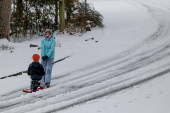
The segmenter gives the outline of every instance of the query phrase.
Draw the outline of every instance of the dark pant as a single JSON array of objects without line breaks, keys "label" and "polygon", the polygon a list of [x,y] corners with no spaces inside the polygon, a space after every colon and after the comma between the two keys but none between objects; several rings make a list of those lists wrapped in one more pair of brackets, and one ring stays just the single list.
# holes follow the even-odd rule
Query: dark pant
[{"label": "dark pant", "polygon": [[38,81],[42,79],[42,76],[32,75],[31,78],[32,79],[31,84],[31,88],[30,86],[31,90],[37,90],[38,86],[39,88],[40,83]]},{"label": "dark pant", "polygon": [[34,75],[32,75],[31,78],[33,80],[41,80],[42,78],[42,76]]}]

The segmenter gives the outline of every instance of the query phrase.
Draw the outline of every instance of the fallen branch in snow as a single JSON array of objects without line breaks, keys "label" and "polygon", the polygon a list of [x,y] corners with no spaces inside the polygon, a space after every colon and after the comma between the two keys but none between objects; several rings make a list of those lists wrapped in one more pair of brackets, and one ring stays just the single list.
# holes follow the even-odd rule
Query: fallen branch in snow
[{"label": "fallen branch in snow", "polygon": [[30,44],[30,47],[40,47],[38,45]]},{"label": "fallen branch in snow", "polygon": [[23,72],[21,72],[7,76],[9,77],[18,76],[18,75],[22,75]]},{"label": "fallen branch in snow", "polygon": [[1,77],[0,79],[4,79],[8,77],[12,77],[20,75],[22,75],[23,72],[18,72],[18,73],[7,76]]},{"label": "fallen branch in snow", "polygon": [[[0,79],[4,79],[10,77],[19,76],[17,75],[22,75],[22,73],[27,73],[28,71],[27,69],[26,71],[18,72],[18,73],[7,76],[1,77]],[[53,62],[53,65],[56,63],[66,59],[67,58],[71,56],[66,56],[68,57],[65,57],[56,61]]]},{"label": "fallen branch in snow", "polygon": [[68,57],[65,57],[54,62],[52,63],[54,64],[61,61],[66,59],[67,58],[71,56],[66,56]]},{"label": "fallen branch in snow", "polygon": [[30,48],[33,47],[38,47],[38,50],[42,48],[38,46],[40,45],[38,45],[30,44]]}]

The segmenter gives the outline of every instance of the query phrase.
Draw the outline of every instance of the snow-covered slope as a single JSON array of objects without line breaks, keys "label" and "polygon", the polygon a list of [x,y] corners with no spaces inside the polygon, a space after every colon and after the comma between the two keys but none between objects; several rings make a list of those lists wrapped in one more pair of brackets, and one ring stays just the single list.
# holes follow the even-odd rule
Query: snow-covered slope
[{"label": "snow-covered slope", "polygon": [[[169,95],[170,91],[167,90],[169,85],[168,81],[170,77],[168,77],[170,70],[170,44],[169,33],[170,19],[169,21],[170,11],[168,7],[170,6],[170,1],[166,0],[158,1],[160,0],[88,0],[88,2],[92,2],[95,7],[104,17],[104,22],[106,26],[104,29],[95,29],[91,32],[88,32],[82,36],[55,35],[57,39],[57,42],[61,43],[61,47],[56,47],[56,54],[55,61],[70,55],[70,57],[58,63],[54,64],[53,68],[51,88],[45,90],[30,94],[23,93],[21,90],[24,88],[29,87],[30,81],[29,77],[24,73],[19,76],[2,79],[0,79],[0,86],[1,90],[0,95],[0,112],[9,113],[13,113],[18,112],[23,113],[27,112],[34,113],[50,112],[71,113],[96,113],[100,112],[105,113],[144,113],[161,113],[159,112],[169,113],[168,104]],[[40,54],[40,50],[36,48],[30,48],[29,44],[40,44],[41,37],[37,38],[37,39],[20,43],[8,43],[16,49],[12,50],[0,51],[0,77],[27,70],[28,65],[32,62],[31,58],[32,54],[36,53]],[[90,39],[94,37],[94,40],[85,41],[86,39]]]}]

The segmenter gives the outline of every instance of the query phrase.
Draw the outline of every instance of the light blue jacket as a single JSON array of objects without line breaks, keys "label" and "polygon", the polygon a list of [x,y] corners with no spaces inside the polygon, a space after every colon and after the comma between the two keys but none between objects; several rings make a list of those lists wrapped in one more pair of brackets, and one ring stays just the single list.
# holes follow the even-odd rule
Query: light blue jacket
[{"label": "light blue jacket", "polygon": [[41,41],[41,57],[46,55],[50,58],[54,58],[55,53],[55,49],[56,41],[55,40],[56,38],[52,36],[48,41],[46,38],[43,38]]}]

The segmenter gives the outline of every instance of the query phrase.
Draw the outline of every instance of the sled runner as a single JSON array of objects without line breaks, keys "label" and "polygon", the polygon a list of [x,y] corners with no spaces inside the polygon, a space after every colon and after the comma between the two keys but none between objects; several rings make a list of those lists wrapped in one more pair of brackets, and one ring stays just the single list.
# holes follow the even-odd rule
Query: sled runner
[{"label": "sled runner", "polygon": [[25,89],[24,88],[23,92],[30,93],[39,91],[45,89],[43,88],[38,88],[37,90]]}]

